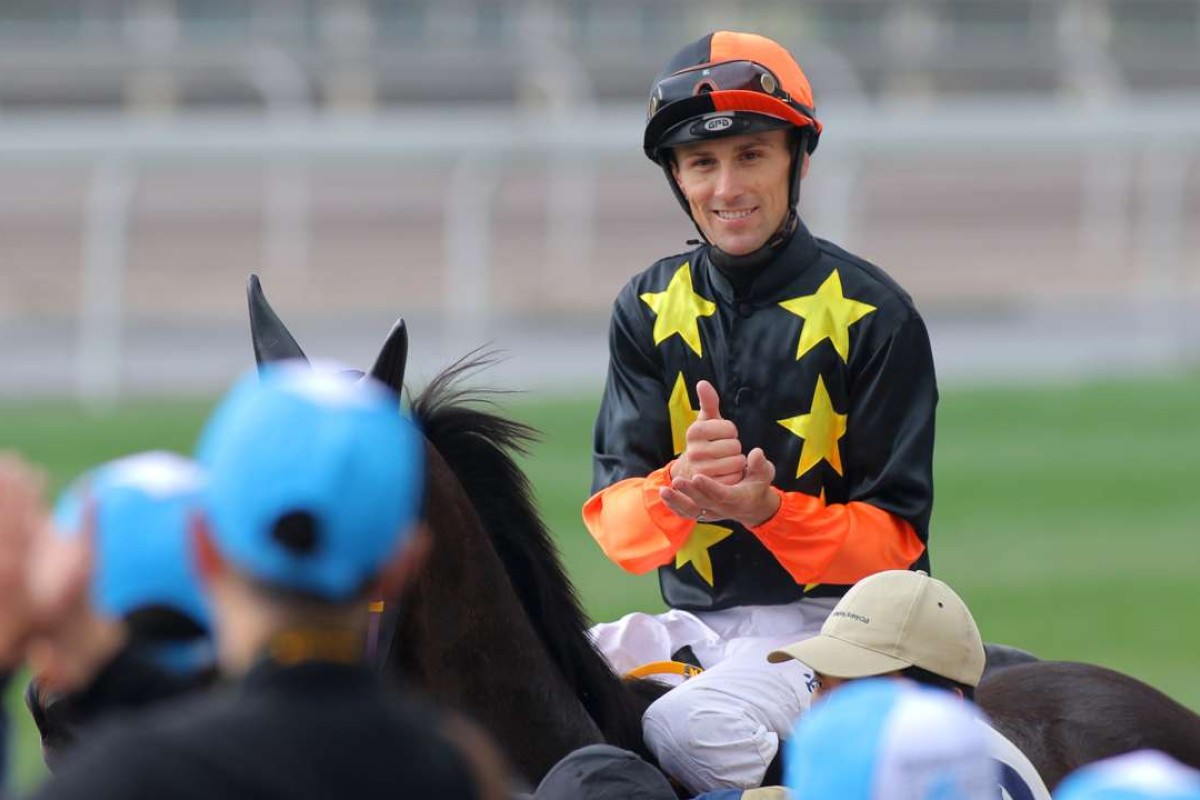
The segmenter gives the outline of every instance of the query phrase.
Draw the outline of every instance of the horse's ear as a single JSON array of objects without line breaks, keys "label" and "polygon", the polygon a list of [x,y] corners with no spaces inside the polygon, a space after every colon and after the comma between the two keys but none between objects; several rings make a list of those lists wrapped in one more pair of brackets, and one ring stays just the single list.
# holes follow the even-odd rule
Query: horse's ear
[{"label": "horse's ear", "polygon": [[397,319],[379,353],[376,360],[369,373],[371,377],[385,384],[397,393],[402,392],[408,352],[408,338],[406,325],[403,319]]},{"label": "horse's ear", "polygon": [[257,365],[261,366],[268,363],[290,359],[307,359],[301,348],[272,308],[266,298],[257,275],[250,274],[247,284],[247,293],[252,341]]}]

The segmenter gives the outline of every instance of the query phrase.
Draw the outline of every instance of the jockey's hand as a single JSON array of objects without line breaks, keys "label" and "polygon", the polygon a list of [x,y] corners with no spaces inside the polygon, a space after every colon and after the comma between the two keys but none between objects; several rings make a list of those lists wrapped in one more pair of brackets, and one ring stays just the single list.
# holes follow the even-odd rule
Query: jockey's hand
[{"label": "jockey's hand", "polygon": [[714,387],[707,381],[701,380],[695,385],[700,407],[697,419],[687,428],[685,450],[671,467],[671,477],[689,480],[701,474],[730,487],[740,482],[745,474],[746,460],[735,423],[720,416],[719,397]]},{"label": "jockey's hand", "polygon": [[671,486],[659,491],[663,500],[677,515],[702,521],[735,520],[748,528],[763,524],[774,516],[780,505],[779,497],[771,488],[776,469],[760,448],[754,448],[747,458],[747,467],[743,478],[731,486],[703,474],[690,478],[673,477]]}]

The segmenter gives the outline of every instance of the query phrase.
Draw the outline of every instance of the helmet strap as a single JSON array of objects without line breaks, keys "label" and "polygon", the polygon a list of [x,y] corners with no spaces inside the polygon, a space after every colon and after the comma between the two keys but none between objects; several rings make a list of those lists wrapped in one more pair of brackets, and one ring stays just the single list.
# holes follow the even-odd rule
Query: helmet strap
[{"label": "helmet strap", "polygon": [[805,157],[808,153],[807,146],[810,134],[809,129],[802,129],[796,139],[796,143],[793,154],[793,165],[789,183],[789,199],[790,207],[794,210],[798,209],[800,190]]},{"label": "helmet strap", "polygon": [[705,235],[692,214],[689,202],[679,186],[674,174],[673,165],[673,157],[665,153],[661,158],[660,163],[668,183],[681,207],[692,222],[704,243],[709,243]]},{"label": "helmet strap", "polygon": [[791,239],[798,227],[798,215],[794,208],[789,211],[781,227],[769,240],[756,250],[742,255],[732,255],[710,244],[709,257],[718,268],[726,270],[735,270],[741,268],[753,269],[773,259]]}]

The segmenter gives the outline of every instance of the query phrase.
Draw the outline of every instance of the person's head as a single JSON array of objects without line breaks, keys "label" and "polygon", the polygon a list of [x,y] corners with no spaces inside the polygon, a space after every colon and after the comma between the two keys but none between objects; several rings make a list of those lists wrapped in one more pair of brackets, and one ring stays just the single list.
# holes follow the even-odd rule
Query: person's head
[{"label": "person's head", "polygon": [[157,451],[136,454],[103,464],[80,477],[60,496],[54,511],[54,527],[60,536],[89,538],[93,555],[89,605],[101,618],[121,621],[138,650],[167,670],[183,674],[195,674],[211,668],[214,662],[209,608],[190,554],[188,532],[190,519],[197,509],[204,474],[193,461],[172,453]]},{"label": "person's head", "polygon": [[868,576],[851,588],[835,607],[817,636],[772,652],[768,657],[773,663],[795,658],[812,669],[821,683],[821,692],[827,692],[843,682],[868,677],[891,676],[907,677],[917,682],[958,692],[969,698],[982,677],[986,660],[982,639],[973,617],[961,599],[948,585],[919,571],[891,570]]},{"label": "person's head", "polygon": [[808,155],[815,149],[822,127],[815,114],[811,86],[795,59],[776,41],[754,34],[719,30],[685,46],[670,59],[653,83],[643,144],[646,155],[662,167],[679,202],[707,241],[732,256],[747,255],[763,246],[782,230],[798,200],[800,181],[807,169]]},{"label": "person's head", "polygon": [[670,800],[677,795],[663,774],[634,753],[608,744],[594,744],[572,751],[551,768],[543,778],[533,795],[531,800],[622,800],[627,797],[642,800]]},{"label": "person's head", "polygon": [[[202,432],[196,456],[208,475],[196,528],[197,557],[214,599],[222,657],[227,668],[244,667],[247,653],[266,644],[245,639],[278,633],[279,626],[352,627],[365,619],[365,600],[375,595],[392,597],[418,566],[424,537],[417,536],[424,486],[424,438],[401,409],[397,395],[371,379],[356,381],[334,368],[312,368],[300,362],[280,362],[243,377],[224,398]],[[252,626],[256,614],[274,631]]]},{"label": "person's head", "polygon": [[1145,750],[1118,756],[1086,766],[1066,777],[1055,792],[1056,800],[1200,800],[1200,772],[1184,765],[1169,756],[1157,751]]},{"label": "person's head", "polygon": [[958,701],[944,693],[902,681],[876,679],[859,681],[830,696],[800,720],[783,753],[785,783],[795,797],[807,800],[890,800],[901,798],[920,800],[992,800],[997,796],[998,768],[990,753],[988,731],[974,705]]}]

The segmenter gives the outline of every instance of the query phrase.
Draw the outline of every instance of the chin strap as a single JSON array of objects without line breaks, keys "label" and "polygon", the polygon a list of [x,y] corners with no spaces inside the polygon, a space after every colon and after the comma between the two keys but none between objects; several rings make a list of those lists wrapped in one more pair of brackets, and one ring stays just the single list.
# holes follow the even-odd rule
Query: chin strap
[{"label": "chin strap", "polygon": [[739,255],[732,255],[715,246],[709,245],[709,257],[716,267],[726,270],[735,270],[741,268],[755,268],[774,258],[791,239],[798,227],[799,216],[793,207],[776,234],[758,249],[747,254]]},{"label": "chin strap", "polygon": [[808,146],[810,131],[806,129],[799,133],[793,153],[793,159],[792,172],[789,183],[789,197],[790,207],[794,210],[798,208],[804,161],[805,156],[809,153]]},{"label": "chin strap", "polygon": [[675,178],[672,167],[672,161],[670,155],[663,155],[660,164],[669,185],[677,201],[695,227],[701,238],[700,241],[707,243],[708,241],[704,233],[699,226],[691,212],[690,206],[685,195],[684,195]]}]

